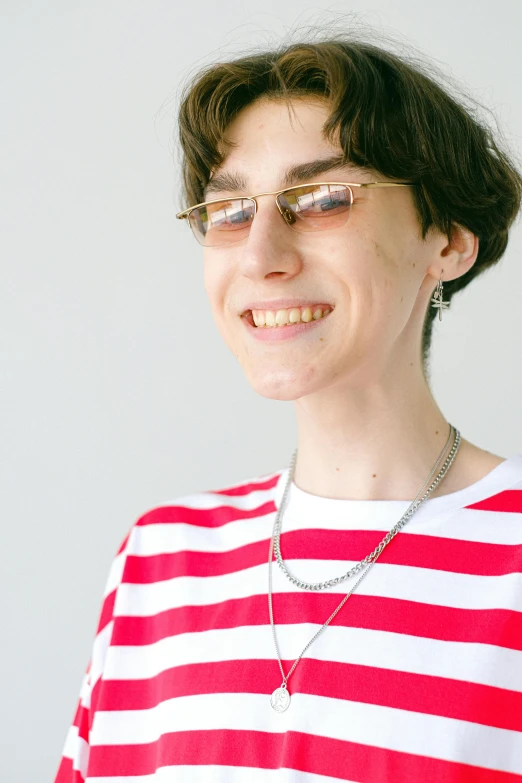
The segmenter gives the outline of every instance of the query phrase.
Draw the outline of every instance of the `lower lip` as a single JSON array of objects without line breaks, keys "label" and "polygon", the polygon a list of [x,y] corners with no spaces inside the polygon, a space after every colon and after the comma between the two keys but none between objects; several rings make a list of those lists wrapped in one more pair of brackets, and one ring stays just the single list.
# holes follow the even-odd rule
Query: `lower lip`
[{"label": "lower lip", "polygon": [[257,327],[249,323],[246,317],[241,317],[241,319],[252,336],[257,339],[263,341],[277,341],[288,340],[310,331],[316,328],[329,318],[333,310],[325,316],[323,316],[319,319],[315,319],[307,323],[303,322],[274,327]]}]

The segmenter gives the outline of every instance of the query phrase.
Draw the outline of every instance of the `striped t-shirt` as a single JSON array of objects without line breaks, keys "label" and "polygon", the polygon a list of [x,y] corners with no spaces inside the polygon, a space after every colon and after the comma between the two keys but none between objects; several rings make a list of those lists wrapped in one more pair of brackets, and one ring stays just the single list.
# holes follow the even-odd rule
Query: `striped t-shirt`
[{"label": "striped t-shirt", "polygon": [[[268,611],[268,552],[276,514],[289,468],[220,490],[196,492],[161,504],[142,514],[130,529],[113,561],[87,670],[55,782],[197,783],[324,783],[342,780],[363,783],[513,783],[522,780],[522,454],[506,459],[482,479],[460,491],[426,500],[391,542],[332,621],[306,651],[287,682],[291,705],[282,713],[272,709],[271,694],[282,682]],[[282,520],[281,554],[290,572],[304,582],[326,581],[340,575],[371,552],[409,507],[410,501],[330,499],[306,493],[292,482]],[[275,630],[285,676],[300,653],[344,597],[358,576],[317,592],[297,587],[283,574],[273,554],[272,577]]]}]

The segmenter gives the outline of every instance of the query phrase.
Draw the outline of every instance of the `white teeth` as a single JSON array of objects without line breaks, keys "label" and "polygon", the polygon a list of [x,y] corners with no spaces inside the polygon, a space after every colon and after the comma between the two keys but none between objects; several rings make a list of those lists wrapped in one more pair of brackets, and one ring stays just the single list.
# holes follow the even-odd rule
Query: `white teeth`
[{"label": "white teeth", "polygon": [[258,310],[252,311],[252,316],[254,323],[257,327],[280,327],[301,322],[307,323],[321,318],[331,312],[331,308],[327,307],[324,310],[320,307],[311,308],[307,306],[302,308],[282,309],[275,311],[264,311]]},{"label": "white teeth", "polygon": [[259,327],[265,326],[265,315],[264,311],[252,311],[253,319],[256,326]]}]

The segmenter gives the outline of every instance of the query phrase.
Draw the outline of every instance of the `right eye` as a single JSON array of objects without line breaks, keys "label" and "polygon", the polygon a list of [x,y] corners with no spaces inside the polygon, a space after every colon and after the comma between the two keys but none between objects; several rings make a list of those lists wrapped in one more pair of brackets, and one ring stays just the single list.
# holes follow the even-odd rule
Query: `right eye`
[{"label": "right eye", "polygon": [[224,231],[247,227],[252,221],[255,213],[254,206],[249,203],[245,204],[243,199],[238,201],[230,201],[214,204],[208,211],[208,229],[224,230]]}]

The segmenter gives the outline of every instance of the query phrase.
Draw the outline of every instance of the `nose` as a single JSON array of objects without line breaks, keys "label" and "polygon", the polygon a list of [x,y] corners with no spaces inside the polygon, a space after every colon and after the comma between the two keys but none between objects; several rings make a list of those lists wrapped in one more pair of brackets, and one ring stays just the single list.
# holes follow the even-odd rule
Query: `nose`
[{"label": "nose", "polygon": [[257,198],[257,209],[247,237],[241,247],[239,264],[241,272],[248,277],[261,279],[273,275],[280,275],[292,276],[299,272],[302,267],[302,258],[298,246],[298,235],[289,228],[288,222],[296,219],[283,205],[280,210],[273,196],[263,195]]}]

